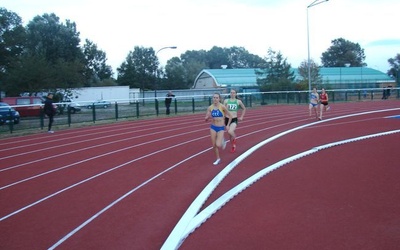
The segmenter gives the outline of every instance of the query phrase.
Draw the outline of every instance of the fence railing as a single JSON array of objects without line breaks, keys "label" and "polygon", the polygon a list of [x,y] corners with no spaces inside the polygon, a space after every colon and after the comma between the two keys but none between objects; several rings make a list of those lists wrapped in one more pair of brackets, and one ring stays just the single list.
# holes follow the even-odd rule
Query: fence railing
[{"label": "fence railing", "polygon": [[[59,112],[54,118],[53,128],[57,129],[65,127],[75,127],[90,124],[126,120],[131,120],[154,116],[166,116],[166,108],[164,104],[165,96],[156,96],[151,98],[140,98],[134,102],[127,100],[107,100],[112,104],[109,106],[97,106],[92,103],[88,103],[80,106],[80,110],[72,109],[69,103],[55,103],[58,107]],[[309,101],[309,95],[308,91],[281,91],[279,92],[265,92],[239,93],[238,96],[248,108],[264,105],[291,104],[307,104]],[[400,99],[400,88],[392,88],[389,95],[381,89],[351,89],[327,90],[330,103],[340,102],[371,101],[385,99]],[[207,107],[212,104],[212,95],[195,95],[191,96],[175,96],[172,101],[170,108],[170,116],[187,113],[206,112]],[[43,106],[40,105],[41,111],[39,116],[31,117],[20,117],[19,124],[14,124],[11,112],[7,120],[0,124],[0,135],[17,132],[31,132],[37,130],[45,130],[48,120],[42,110]],[[17,110],[22,106],[10,106]],[[225,93],[221,93],[224,98],[229,96]]]}]

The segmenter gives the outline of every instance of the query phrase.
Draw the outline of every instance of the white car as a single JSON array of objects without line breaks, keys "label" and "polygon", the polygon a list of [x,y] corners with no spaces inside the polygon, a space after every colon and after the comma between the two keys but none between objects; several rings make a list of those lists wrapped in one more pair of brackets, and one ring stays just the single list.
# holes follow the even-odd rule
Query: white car
[{"label": "white car", "polygon": [[97,108],[105,108],[105,109],[111,106],[111,102],[107,101],[105,101],[99,100],[101,101],[97,101],[91,104],[87,105],[87,108],[90,109],[94,106]]},{"label": "white car", "polygon": [[74,102],[70,102],[72,103],[68,104],[68,107],[70,111],[70,113],[73,113],[71,114],[81,111],[81,107],[80,104]]}]

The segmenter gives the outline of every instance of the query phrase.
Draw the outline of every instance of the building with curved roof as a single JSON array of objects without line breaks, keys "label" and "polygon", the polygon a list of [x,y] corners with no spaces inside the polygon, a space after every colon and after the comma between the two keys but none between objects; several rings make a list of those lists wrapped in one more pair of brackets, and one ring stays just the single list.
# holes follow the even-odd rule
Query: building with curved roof
[{"label": "building with curved roof", "polygon": [[[386,74],[380,71],[366,67],[333,67],[331,68],[320,68],[319,74],[321,75],[323,85],[330,85],[331,87],[336,89],[341,88],[345,89],[364,88],[379,88],[389,86],[395,86],[395,80],[391,78]],[[249,68],[245,69],[205,69],[200,72],[196,78],[192,88],[197,89],[222,88],[258,88],[256,70],[255,68]],[[299,75],[297,67],[293,69],[295,81],[299,81],[303,78]]]}]

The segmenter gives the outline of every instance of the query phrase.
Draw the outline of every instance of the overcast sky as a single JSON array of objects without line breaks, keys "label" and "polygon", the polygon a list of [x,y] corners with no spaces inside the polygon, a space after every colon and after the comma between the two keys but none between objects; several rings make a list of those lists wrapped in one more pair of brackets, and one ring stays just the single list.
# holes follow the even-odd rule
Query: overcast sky
[{"label": "overcast sky", "polygon": [[[107,64],[111,65],[114,73],[135,46],[151,47],[156,51],[167,46],[177,46],[177,49],[165,49],[157,53],[161,63],[165,67],[166,61],[189,50],[209,50],[214,46],[229,48],[233,46],[243,47],[251,53],[265,57],[269,48],[282,54],[293,67],[298,67],[302,61],[307,60],[307,7],[315,0],[142,0],[115,0],[111,1],[79,0],[1,0],[0,6],[18,14],[26,25],[34,16],[55,13],[63,24],[67,19],[76,23],[82,44],[86,38],[97,44],[98,48],[106,53],[108,59]],[[390,68],[387,60],[400,52],[399,12],[400,0],[331,0],[308,8],[310,48],[311,58],[320,64],[320,55],[329,48],[333,39],[342,38],[358,44],[364,49],[368,66],[386,72]]]}]

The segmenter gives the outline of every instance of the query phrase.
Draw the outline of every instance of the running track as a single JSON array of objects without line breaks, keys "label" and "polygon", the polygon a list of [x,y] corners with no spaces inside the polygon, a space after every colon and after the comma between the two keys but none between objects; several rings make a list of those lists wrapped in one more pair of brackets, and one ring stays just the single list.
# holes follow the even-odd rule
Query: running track
[{"label": "running track", "polygon": [[237,126],[238,148],[236,153],[229,153],[230,143],[222,154],[222,163],[217,166],[211,165],[215,158],[210,146],[209,127],[204,121],[205,113],[94,126],[5,139],[0,139],[0,249],[229,249],[397,249],[400,244],[400,166],[399,161],[400,119],[394,117],[400,115],[400,102],[394,100],[334,104],[321,123],[310,117],[306,105],[280,106],[265,106],[248,110],[244,120]]}]

